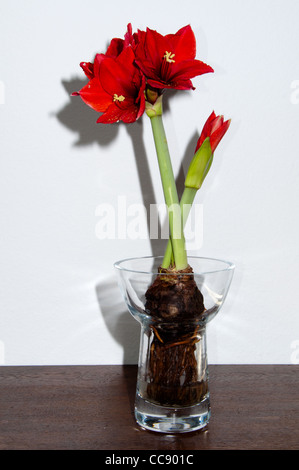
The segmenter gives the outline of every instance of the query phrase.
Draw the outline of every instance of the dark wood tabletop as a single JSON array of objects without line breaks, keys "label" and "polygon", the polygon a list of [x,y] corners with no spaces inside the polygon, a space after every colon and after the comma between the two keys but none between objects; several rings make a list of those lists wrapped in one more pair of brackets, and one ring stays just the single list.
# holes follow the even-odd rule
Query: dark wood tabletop
[{"label": "dark wood tabletop", "polygon": [[143,430],[135,422],[133,412],[137,366],[106,365],[108,366],[0,366],[0,450],[154,450],[158,451],[207,450],[299,450],[299,365],[210,365],[211,420],[206,430],[176,435],[164,434]]}]

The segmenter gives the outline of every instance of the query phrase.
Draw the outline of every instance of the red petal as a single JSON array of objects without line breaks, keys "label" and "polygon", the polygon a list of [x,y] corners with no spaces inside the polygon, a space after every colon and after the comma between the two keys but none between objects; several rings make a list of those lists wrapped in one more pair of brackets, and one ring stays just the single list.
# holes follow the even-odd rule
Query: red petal
[{"label": "red petal", "polygon": [[175,53],[175,57],[177,61],[182,61],[192,59],[194,59],[196,54],[196,41],[195,36],[192,30],[190,25],[187,25],[179,30],[176,34],[172,35],[167,35],[166,38],[168,38],[172,45],[171,52]]},{"label": "red petal", "polygon": [[211,123],[210,135],[211,135],[221,127],[223,123],[223,116],[217,116]]},{"label": "red petal", "polygon": [[164,56],[165,52],[169,46],[169,42],[161,34],[154,30],[147,28],[145,39],[144,49],[146,56],[146,58],[150,60],[155,68],[159,69]]},{"label": "red petal", "polygon": [[108,57],[116,57],[120,54],[123,49],[124,45],[124,40],[123,40],[119,38],[113,38],[111,41],[109,46],[108,47],[105,55]]},{"label": "red petal", "polygon": [[139,110],[137,115],[137,119],[139,119],[144,112],[145,110],[145,96],[144,92],[146,85],[146,81],[144,76],[142,76],[142,79],[140,88],[138,96],[136,102],[139,103]]},{"label": "red petal", "polygon": [[98,118],[97,123],[102,123],[106,124],[118,122],[120,119],[120,110],[112,103],[108,108],[104,114]]},{"label": "red petal", "polygon": [[80,90],[79,94],[84,102],[95,110],[99,112],[104,112],[111,103],[111,96],[104,91],[100,84],[98,79],[94,78],[84,87]]},{"label": "red petal", "polygon": [[121,120],[126,123],[131,123],[135,122],[138,118],[138,108],[136,107],[134,108],[132,107],[122,112],[121,116]]},{"label": "red petal", "polygon": [[90,79],[92,79],[94,76],[94,64],[90,62],[81,62],[80,65],[84,72],[86,76]]},{"label": "red petal", "polygon": [[173,72],[171,76],[172,81],[188,79],[207,73],[211,73],[215,71],[210,66],[199,60],[192,60],[188,61],[185,61],[178,64],[174,63]]},{"label": "red petal", "polygon": [[159,75],[156,71],[156,69],[151,61],[148,60],[144,58],[142,59],[136,59],[135,62],[136,64],[139,68],[144,74],[147,78],[155,79],[161,83],[161,81]]},{"label": "red petal", "polygon": [[99,72],[100,66],[103,61],[106,57],[105,54],[96,54],[94,61],[94,76],[97,77],[99,76]]},{"label": "red petal", "polygon": [[213,154],[214,152],[221,140],[225,134],[230,125],[231,120],[229,120],[225,122],[224,121],[223,125],[219,128],[211,135],[210,140],[212,150]]},{"label": "red petal", "polygon": [[148,79],[147,82],[152,87],[161,89],[168,88],[180,90],[186,90],[195,89],[191,81],[192,80],[184,80],[172,81],[168,83],[165,82],[161,80],[156,79]]},{"label": "red petal", "polygon": [[210,137],[211,132],[212,122],[216,119],[216,115],[214,111],[213,111],[209,117],[204,125],[199,139],[196,147],[195,152],[195,154],[207,137]]},{"label": "red petal", "polygon": [[124,36],[124,39],[117,38],[113,38],[110,43],[107,50],[106,55],[108,57],[117,57],[123,50],[125,48],[130,45],[135,45],[135,38],[133,34],[132,33],[132,26],[130,22],[127,26],[127,31]]},{"label": "red petal", "polygon": [[136,121],[137,117],[137,107],[133,106],[127,109],[121,109],[113,103],[112,103],[106,111],[97,121],[99,123],[104,123],[106,124],[118,122],[118,121],[122,121],[126,123],[131,123]]},{"label": "red petal", "polygon": [[112,97],[115,94],[127,96],[132,96],[136,94],[136,90],[132,82],[134,75],[139,72],[133,64],[135,57],[131,47],[127,47],[116,59],[106,58],[101,65],[100,74],[100,80],[103,87]]},{"label": "red petal", "polygon": [[134,37],[132,33],[132,26],[130,22],[127,26],[127,31],[124,37],[124,46],[127,47],[129,45],[133,45],[134,43]]}]

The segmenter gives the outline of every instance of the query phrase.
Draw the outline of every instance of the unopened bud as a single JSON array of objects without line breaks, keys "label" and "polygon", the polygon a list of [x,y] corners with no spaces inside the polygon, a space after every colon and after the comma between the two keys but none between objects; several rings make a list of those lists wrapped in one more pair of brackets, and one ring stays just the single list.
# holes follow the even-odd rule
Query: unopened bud
[{"label": "unopened bud", "polygon": [[213,155],[210,143],[210,139],[206,138],[200,147],[195,154],[190,164],[187,174],[185,182],[185,187],[191,188],[198,189],[202,186],[204,180],[208,173],[212,163],[213,159]]}]

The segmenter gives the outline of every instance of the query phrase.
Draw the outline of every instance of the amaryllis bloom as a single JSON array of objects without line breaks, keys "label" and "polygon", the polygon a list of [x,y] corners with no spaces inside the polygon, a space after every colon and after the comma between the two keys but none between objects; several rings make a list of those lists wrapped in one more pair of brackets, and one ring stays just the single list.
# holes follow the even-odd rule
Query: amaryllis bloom
[{"label": "amaryllis bloom", "polygon": [[207,120],[204,126],[201,134],[198,140],[195,152],[199,149],[206,138],[210,137],[210,142],[211,148],[213,153],[221,140],[225,134],[230,124],[231,120],[224,121],[224,116],[216,116],[215,112],[213,111]]},{"label": "amaryllis bloom", "polygon": [[164,36],[153,30],[147,28],[146,32],[142,31],[138,31],[138,43],[135,50],[136,58],[136,63],[147,78],[147,83],[154,88],[194,89],[193,85],[190,79],[206,73],[213,72],[213,68],[199,60],[195,60],[196,52],[196,42],[195,37],[190,25],[180,29],[177,33]]},{"label": "amaryllis bloom", "polygon": [[144,94],[145,86],[145,78],[138,68],[134,65],[135,56],[132,48],[129,46],[123,49],[116,57],[110,57],[105,54],[97,54],[95,58],[94,64],[88,63],[82,63],[80,64],[90,81],[78,92],[73,93],[73,95],[79,95],[85,103],[95,110],[104,114],[96,121],[100,123],[112,123],[122,121],[126,123],[130,123],[136,121],[143,113],[145,109],[145,98]]}]

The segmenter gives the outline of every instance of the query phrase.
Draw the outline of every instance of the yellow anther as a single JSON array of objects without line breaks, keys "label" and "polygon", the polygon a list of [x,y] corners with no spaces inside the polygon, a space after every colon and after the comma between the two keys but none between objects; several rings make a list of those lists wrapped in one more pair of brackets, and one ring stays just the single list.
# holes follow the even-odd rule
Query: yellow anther
[{"label": "yellow anther", "polygon": [[114,103],[115,101],[119,101],[121,102],[125,100],[125,97],[122,95],[118,96],[117,94],[114,94],[113,99]]},{"label": "yellow anther", "polygon": [[175,54],[171,52],[165,51],[164,58],[167,62],[171,63],[175,63],[175,60],[173,59],[175,56]]}]

